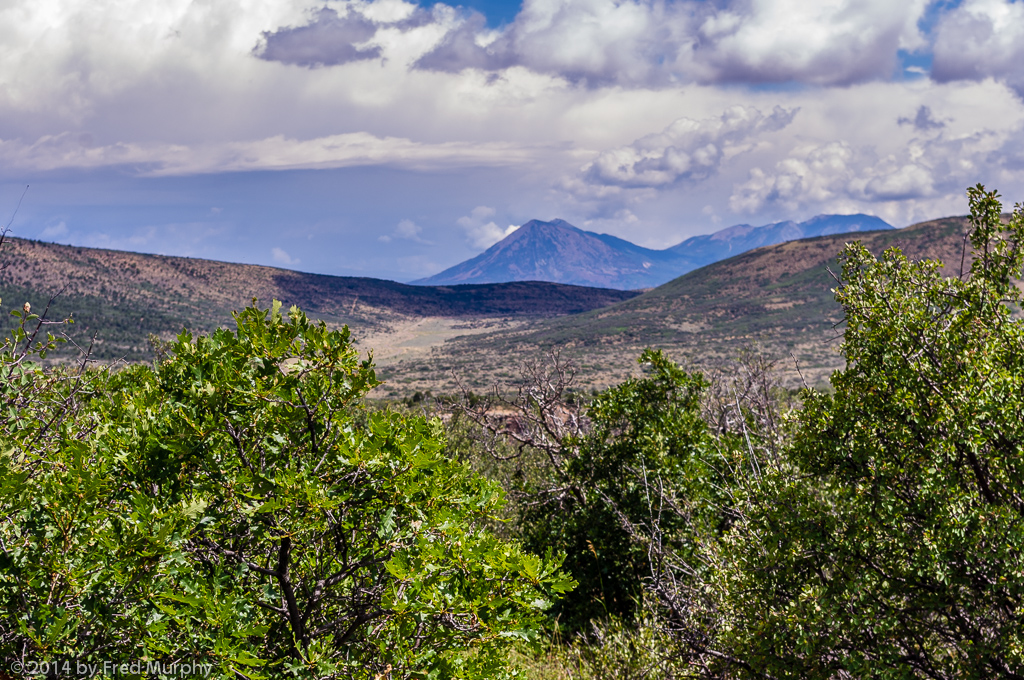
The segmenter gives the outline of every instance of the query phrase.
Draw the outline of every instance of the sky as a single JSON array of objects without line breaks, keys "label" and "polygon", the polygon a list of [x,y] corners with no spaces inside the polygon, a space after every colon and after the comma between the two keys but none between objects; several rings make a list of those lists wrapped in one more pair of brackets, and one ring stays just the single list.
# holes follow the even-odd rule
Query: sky
[{"label": "sky", "polygon": [[656,249],[742,222],[756,225],[829,213],[877,215],[896,226],[967,212],[965,189],[980,182],[999,190],[1011,206],[1024,195],[1024,0],[522,0],[475,0],[468,5],[392,0],[0,0],[0,218],[5,225],[25,193],[10,229],[15,236],[64,243],[272,265],[320,273],[408,280],[428,276],[477,254],[529,219],[559,219]]}]

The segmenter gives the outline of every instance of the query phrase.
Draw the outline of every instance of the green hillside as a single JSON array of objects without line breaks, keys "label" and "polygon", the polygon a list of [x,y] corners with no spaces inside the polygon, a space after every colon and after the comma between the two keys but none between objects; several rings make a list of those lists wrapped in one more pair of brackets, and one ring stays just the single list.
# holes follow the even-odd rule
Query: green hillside
[{"label": "green hillside", "polygon": [[137,360],[151,357],[146,339],[151,332],[167,339],[185,327],[198,331],[208,331],[231,322],[231,312],[246,306],[254,297],[265,302],[279,298],[286,306],[297,305],[310,315],[333,324],[349,324],[357,337],[372,331],[385,331],[395,322],[418,317],[478,318],[483,317],[536,318],[583,312],[637,296],[632,292],[536,282],[433,287],[408,285],[379,279],[317,275],[261,266],[67,246],[8,238],[0,251],[0,294],[6,310],[30,301],[33,311],[41,313],[52,296],[56,296],[47,319],[74,318],[73,334],[80,343],[88,343],[95,333],[97,340],[94,353],[97,358]]}]

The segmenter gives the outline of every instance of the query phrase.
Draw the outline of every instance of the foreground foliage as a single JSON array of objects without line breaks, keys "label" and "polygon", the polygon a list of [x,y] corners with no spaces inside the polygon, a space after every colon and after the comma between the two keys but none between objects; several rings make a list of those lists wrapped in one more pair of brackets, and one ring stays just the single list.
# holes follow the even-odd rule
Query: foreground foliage
[{"label": "foreground foliage", "polygon": [[[0,480],[0,651],[7,662],[156,660],[211,664],[223,677],[259,677],[295,674],[305,677],[479,678],[504,676],[510,643],[535,640],[539,615],[571,582],[558,572],[559,558],[532,556],[515,543],[499,540],[483,527],[502,502],[500,489],[444,455],[444,438],[439,421],[360,409],[359,400],[376,382],[370,363],[359,361],[346,331],[331,331],[295,310],[283,317],[277,303],[272,311],[249,307],[237,315],[237,329],[194,338],[184,333],[170,348],[172,354],[155,369],[140,365],[117,371],[47,372],[31,362],[21,335],[8,342],[0,360],[7,373]],[[13,397],[31,394],[35,401],[15,407]]]},{"label": "foreground foliage", "polygon": [[[748,362],[713,382],[684,373],[655,353],[645,355],[649,373],[603,394],[577,416],[579,427],[551,442],[551,429],[504,431],[526,445],[557,453],[540,496],[518,495],[522,535],[554,537],[581,583],[574,597],[599,600],[609,570],[595,570],[584,558],[601,540],[616,576],[654,611],[642,616],[605,598],[602,606],[623,618],[569,626],[588,642],[579,655],[587,677],[604,677],[609,665],[622,677],[789,678],[1022,678],[1024,672],[1024,329],[1014,313],[1022,303],[1018,282],[1024,269],[1024,213],[1019,206],[1004,223],[997,195],[979,186],[969,191],[972,217],[959,274],[945,277],[938,262],[911,262],[895,247],[877,258],[856,242],[843,250],[836,298],[844,310],[846,369],[833,375],[831,391],[803,390],[802,407],[783,418],[767,374]],[[522,421],[543,424],[569,407],[554,397],[515,402]],[[552,506],[551,488],[584,489],[586,501]],[[501,419],[476,418],[494,434],[502,434]],[[658,651],[643,655],[644,641],[657,640]]]},{"label": "foreground foliage", "polygon": [[[572,368],[558,358],[529,366],[515,395],[473,395],[454,405],[447,439],[438,420],[360,408],[360,397],[377,382],[370,365],[357,359],[346,334],[312,324],[300,313],[250,308],[238,315],[237,332],[180,338],[160,365],[111,372],[46,371],[28,359],[53,344],[47,339],[30,351],[29,314],[2,356],[0,524],[0,648],[8,658],[207,659],[224,675],[383,678],[474,678],[507,675],[509,642],[535,640],[542,623],[557,641],[528,671],[536,678],[813,678],[1024,678],[1024,332],[1018,283],[1024,268],[1024,210],[1003,219],[997,195],[979,186],[969,191],[972,216],[961,267],[948,277],[937,262],[912,262],[895,247],[877,257],[855,242],[843,250],[836,297],[845,315],[844,370],[833,374],[830,391],[802,390],[798,410],[772,382],[770,364],[755,354],[717,372],[687,372],[655,350],[641,355],[643,374],[585,400],[571,390]],[[499,485],[469,472],[480,469],[504,485],[512,507],[502,507]],[[561,551],[578,588],[559,569]]]},{"label": "foreground foliage", "polygon": [[835,295],[845,310],[847,369],[833,376],[833,394],[807,392],[786,457],[796,470],[777,473],[759,491],[743,529],[729,545],[721,588],[733,625],[724,640],[758,672],[778,677],[857,677],[1016,678],[1024,674],[1024,374],[1024,329],[1010,311],[1022,298],[1015,283],[1024,267],[1024,216],[1018,206],[1008,224],[1001,224],[998,196],[979,187],[971,190],[973,263],[957,277],[942,277],[935,262],[910,262],[895,248],[878,260],[854,243],[843,252],[842,284]]}]

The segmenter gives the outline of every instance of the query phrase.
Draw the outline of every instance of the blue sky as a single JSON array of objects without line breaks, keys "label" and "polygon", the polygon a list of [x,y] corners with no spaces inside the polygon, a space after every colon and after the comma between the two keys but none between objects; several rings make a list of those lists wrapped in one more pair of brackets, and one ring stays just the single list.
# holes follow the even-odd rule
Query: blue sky
[{"label": "blue sky", "polygon": [[486,0],[462,5],[412,4],[399,0],[93,0],[11,0],[0,7],[0,212],[9,215],[26,184],[32,185],[12,226],[15,235],[67,243],[287,266],[309,271],[408,280],[427,276],[475,254],[530,218],[561,219],[656,248],[737,223],[761,224],[823,213],[869,212],[898,225],[966,211],[965,188],[980,181],[999,189],[1011,204],[1024,194],[1024,1],[758,0],[527,0],[521,5]]},{"label": "blue sky", "polygon": [[[456,6],[478,12],[486,17],[488,27],[496,28],[512,23],[521,8],[521,3],[502,0],[476,0],[472,2],[463,2]],[[431,3],[419,2],[420,6],[430,9]]]}]

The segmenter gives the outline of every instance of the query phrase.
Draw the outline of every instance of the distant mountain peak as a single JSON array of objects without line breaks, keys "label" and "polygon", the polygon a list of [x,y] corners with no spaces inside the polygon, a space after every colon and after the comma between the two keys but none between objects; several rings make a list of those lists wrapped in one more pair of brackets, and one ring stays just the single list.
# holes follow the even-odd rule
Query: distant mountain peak
[{"label": "distant mountain peak", "polygon": [[882,230],[894,228],[877,217],[859,215],[820,215],[800,223],[785,221],[757,227],[747,224],[734,225],[711,234],[693,237],[664,250],[647,249],[614,236],[581,230],[563,219],[530,220],[482,253],[435,275],[412,282],[419,285],[447,285],[467,283],[492,283],[533,280],[622,289],[648,288],[659,285],[699,267],[759,247],[802,238],[849,232]]}]

